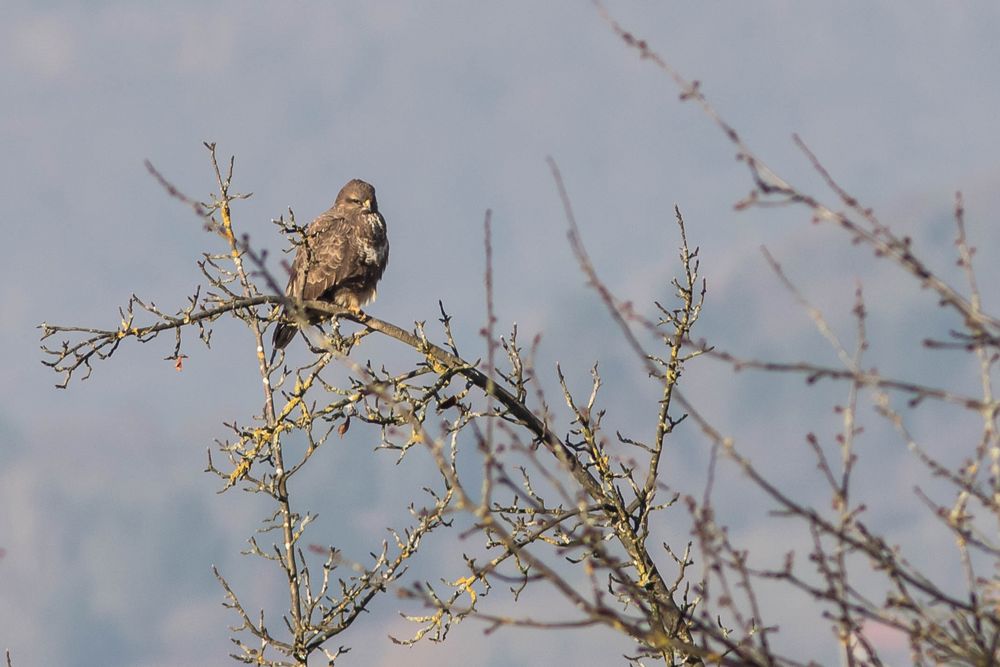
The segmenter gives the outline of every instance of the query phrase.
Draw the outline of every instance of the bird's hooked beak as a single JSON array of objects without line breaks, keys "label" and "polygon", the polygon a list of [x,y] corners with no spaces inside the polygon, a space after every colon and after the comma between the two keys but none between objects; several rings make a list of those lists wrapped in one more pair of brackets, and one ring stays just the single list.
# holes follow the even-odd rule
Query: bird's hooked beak
[{"label": "bird's hooked beak", "polygon": [[371,199],[365,199],[362,204],[362,211],[366,213],[370,213],[374,211],[373,203]]}]

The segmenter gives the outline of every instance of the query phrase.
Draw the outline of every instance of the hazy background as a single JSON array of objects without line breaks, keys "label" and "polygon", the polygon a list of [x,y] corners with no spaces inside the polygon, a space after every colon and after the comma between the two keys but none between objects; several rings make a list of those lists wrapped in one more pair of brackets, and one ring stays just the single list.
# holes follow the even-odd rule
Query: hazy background
[{"label": "hazy background", "polygon": [[[649,314],[678,270],[672,206],[680,205],[710,285],[700,336],[745,355],[835,361],[809,320],[768,271],[757,248],[764,243],[848,340],[855,280],[863,281],[871,310],[872,350],[882,371],[975,392],[975,377],[960,354],[920,359],[920,339],[957,325],[892,267],[851,246],[841,234],[784,210],[736,213],[731,206],[750,189],[745,171],[722,136],[692,105],[681,104],[669,80],[621,43],[587,2],[428,3],[42,2],[7,0],[0,12],[0,188],[5,249],[0,287],[0,342],[5,380],[0,390],[0,640],[20,665],[227,665],[229,615],[209,567],[217,564],[253,606],[282,609],[282,581],[238,555],[264,508],[242,493],[217,494],[218,481],[202,472],[206,449],[229,422],[259,410],[252,341],[244,329],[221,326],[211,351],[190,343],[183,373],[164,360],[172,342],[125,346],[87,382],[57,391],[55,375],[40,365],[36,325],[42,321],[116,327],[118,307],[134,292],[172,310],[199,284],[198,253],[221,248],[184,206],[168,198],[141,165],[148,158],[188,195],[204,199],[215,187],[203,139],[237,156],[235,188],[255,195],[233,209],[237,226],[274,255],[283,244],[269,221],[292,207],[302,223],[327,208],[343,182],[356,176],[375,183],[393,244],[390,265],[371,313],[401,325],[436,319],[439,298],[455,316],[458,338],[472,358],[481,354],[483,211],[493,208],[497,314],[502,328],[517,320],[526,339],[543,331],[541,366],[562,362],[575,389],[585,390],[590,363],[601,360],[610,426],[642,439],[654,429],[656,392],[625,348],[571,258],[559,201],[544,157],[558,160],[593,260],[611,288]],[[951,202],[956,188],[966,193],[970,235],[980,249],[981,285],[997,285],[1000,73],[1000,10],[996,3],[860,2],[611,3],[610,11],[702,88],[723,114],[777,172],[817,192],[823,191],[789,138],[797,131],[842,183],[955,280]],[[714,421],[797,497],[822,503],[803,435],[814,430],[829,443],[839,424],[831,408],[846,392],[785,377],[736,376],[708,361],[690,367],[685,388]],[[457,627],[444,645],[401,649],[385,638],[413,631],[395,613],[403,605],[390,594],[338,642],[353,647],[343,664],[486,665],[620,664],[631,644],[607,630],[559,633],[505,630],[485,638],[474,621]],[[372,435],[359,427],[317,459],[303,495],[322,518],[311,538],[360,559],[405,518],[405,501],[422,483],[388,456],[371,454]],[[914,560],[954,562],[951,546],[912,497],[920,472],[865,405],[859,493],[888,504],[871,521],[915,550]],[[723,471],[718,498],[736,538],[773,563],[799,539],[765,516],[770,506],[734,475]],[[785,649],[831,663],[832,633],[794,597],[770,597]],[[665,480],[682,491],[702,489],[708,446],[690,427],[673,442]],[[461,546],[443,533],[429,540],[416,568],[426,577],[458,578]],[[917,416],[912,428],[929,442],[975,424]],[[686,515],[679,509],[660,529],[673,540],[687,540]],[[545,615],[544,599],[514,608],[497,594],[494,610]],[[399,349],[382,342],[372,349],[390,366]]]}]

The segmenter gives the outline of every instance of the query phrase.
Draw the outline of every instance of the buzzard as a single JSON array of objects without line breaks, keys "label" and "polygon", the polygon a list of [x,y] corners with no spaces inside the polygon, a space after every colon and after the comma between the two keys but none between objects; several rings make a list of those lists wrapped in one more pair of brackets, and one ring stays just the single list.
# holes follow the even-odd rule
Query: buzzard
[{"label": "buzzard", "polygon": [[[318,300],[355,311],[375,298],[377,285],[387,265],[389,248],[385,220],[379,212],[374,187],[365,181],[353,179],[341,189],[332,207],[314,220],[305,230],[305,239],[296,252],[286,293],[288,297],[301,300]],[[283,349],[294,338],[297,327],[295,323],[280,322],[273,333],[274,350]],[[323,314],[307,310],[306,315],[311,324],[323,319]]]}]

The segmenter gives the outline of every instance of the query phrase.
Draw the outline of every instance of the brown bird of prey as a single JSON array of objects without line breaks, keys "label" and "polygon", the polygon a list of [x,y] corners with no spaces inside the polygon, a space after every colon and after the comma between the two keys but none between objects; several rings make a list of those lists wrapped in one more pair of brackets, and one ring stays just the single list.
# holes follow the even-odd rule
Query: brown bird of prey
[{"label": "brown bird of prey", "polygon": [[[297,249],[285,295],[298,300],[317,300],[355,311],[375,298],[377,285],[387,265],[389,248],[385,220],[379,212],[374,187],[365,181],[355,179],[348,182],[340,191],[332,207],[307,226],[304,241]],[[294,338],[297,328],[296,323],[280,322],[273,333],[274,350],[283,349]],[[325,315],[308,310],[305,314],[311,325],[323,319]]]}]

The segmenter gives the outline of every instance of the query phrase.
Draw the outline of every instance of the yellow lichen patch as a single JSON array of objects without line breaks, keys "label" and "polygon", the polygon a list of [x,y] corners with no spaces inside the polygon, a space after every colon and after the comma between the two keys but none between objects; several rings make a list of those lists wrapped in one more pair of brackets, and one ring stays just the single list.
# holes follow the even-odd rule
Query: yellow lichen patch
[{"label": "yellow lichen patch", "polygon": [[233,486],[238,481],[242,479],[249,471],[252,459],[248,458],[243,458],[233,471],[228,478],[228,485]]},{"label": "yellow lichen patch", "polygon": [[440,375],[445,373],[451,370],[449,366],[443,363],[433,356],[427,353],[426,359],[434,372]]},{"label": "yellow lichen patch", "polygon": [[265,427],[251,429],[245,432],[242,437],[242,443],[252,443],[250,447],[242,452],[242,459],[230,475],[227,482],[231,486],[248,474],[253,461],[266,443],[283,430],[290,430],[290,426],[286,424],[280,424],[273,429]]},{"label": "yellow lichen patch", "polygon": [[477,598],[477,594],[472,586],[477,577],[473,575],[461,578],[453,582],[452,585],[465,590],[469,594],[473,605],[476,603]]}]

